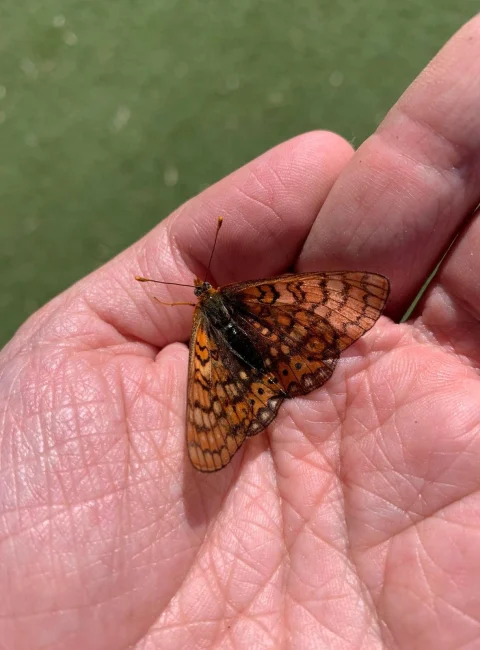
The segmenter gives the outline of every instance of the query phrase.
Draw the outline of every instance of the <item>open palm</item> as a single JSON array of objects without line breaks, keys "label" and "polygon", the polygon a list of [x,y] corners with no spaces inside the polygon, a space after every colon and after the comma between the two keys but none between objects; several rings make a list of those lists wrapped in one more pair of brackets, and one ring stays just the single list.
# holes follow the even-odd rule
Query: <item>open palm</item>
[{"label": "open palm", "polygon": [[[465,221],[480,199],[480,18],[457,34],[354,156],[348,143],[328,132],[311,133],[282,144],[193,199],[126,252],[49,303],[21,328],[0,357],[0,540],[0,648],[72,650],[214,648],[480,648],[480,497],[480,389],[479,378],[480,219]],[[135,284],[135,274],[188,283],[205,271],[219,213],[226,217],[211,270],[217,284],[278,274],[292,267],[299,271],[370,270],[388,275],[393,288],[386,316],[344,354],[328,384],[305,397],[285,401],[269,431],[249,440],[227,468],[212,475],[199,474],[185,459],[185,404],[190,307],[161,307],[150,298],[192,300],[191,290]],[[455,234],[463,231],[410,322],[395,325]]]}]

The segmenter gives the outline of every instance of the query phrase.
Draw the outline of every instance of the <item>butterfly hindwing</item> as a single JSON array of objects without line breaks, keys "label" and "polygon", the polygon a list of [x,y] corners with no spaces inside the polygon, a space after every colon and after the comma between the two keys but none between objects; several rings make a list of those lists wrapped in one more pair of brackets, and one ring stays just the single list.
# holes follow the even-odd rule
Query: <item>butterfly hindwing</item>
[{"label": "butterfly hindwing", "polygon": [[248,311],[236,310],[234,316],[235,323],[244,330],[261,354],[265,367],[275,375],[286,394],[290,397],[306,394],[325,383],[333,373],[339,354],[335,334],[327,323],[321,324],[317,316],[306,311],[300,312],[295,308],[288,306],[284,309],[273,308],[277,313],[271,313],[270,307],[262,306]]},{"label": "butterfly hindwing", "polygon": [[267,368],[276,374],[289,397],[307,393],[321,386],[331,375],[341,351],[350,345],[372,327],[382,312],[388,297],[389,283],[385,276],[369,273],[348,272],[344,273],[320,273],[292,274],[271,279],[228,285],[219,290],[230,305],[233,318],[252,340],[261,353]]},{"label": "butterfly hindwing", "polygon": [[284,397],[283,392],[273,374],[247,366],[232,350],[219,331],[214,328],[198,306],[195,312],[190,348],[188,393],[187,400],[187,442],[190,459],[195,468],[206,472],[215,471],[225,466],[243,443],[246,437],[259,433],[273,420]]}]

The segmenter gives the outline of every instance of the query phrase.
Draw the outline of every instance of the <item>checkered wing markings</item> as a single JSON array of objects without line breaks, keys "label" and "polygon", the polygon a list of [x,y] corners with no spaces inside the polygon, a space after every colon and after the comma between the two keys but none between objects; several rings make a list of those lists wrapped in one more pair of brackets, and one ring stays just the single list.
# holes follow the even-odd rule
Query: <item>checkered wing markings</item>
[{"label": "checkered wing markings", "polygon": [[235,320],[250,336],[261,353],[267,368],[274,371],[288,396],[305,394],[322,385],[331,375],[341,351],[350,345],[372,327],[383,311],[389,292],[389,281],[382,276],[370,273],[348,272],[344,273],[308,274],[291,275],[249,283],[241,283],[221,288],[226,297],[234,306]]},{"label": "checkered wing markings", "polygon": [[[297,308],[279,310],[273,307],[270,314],[266,314],[267,309],[263,309],[257,313],[236,311],[234,320],[245,331],[261,355],[266,368],[276,376],[279,384],[289,397],[306,394],[325,383],[333,373],[339,354],[327,323],[322,325],[317,317],[306,312],[300,313]],[[325,343],[328,335],[330,344]]]},{"label": "checkered wing markings", "polygon": [[261,373],[246,366],[236,357],[218,334],[208,324],[202,313],[198,310],[195,314],[190,348],[189,379],[187,406],[187,442],[190,459],[195,468],[201,471],[210,472],[218,470],[228,464],[247,436],[255,435],[264,429],[274,418],[283,399],[283,395],[275,377],[269,373]]}]

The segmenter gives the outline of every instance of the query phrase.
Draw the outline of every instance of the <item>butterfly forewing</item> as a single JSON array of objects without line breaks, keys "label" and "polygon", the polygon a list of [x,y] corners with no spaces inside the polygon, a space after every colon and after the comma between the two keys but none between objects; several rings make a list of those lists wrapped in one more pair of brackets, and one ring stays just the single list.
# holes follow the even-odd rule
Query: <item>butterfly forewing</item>
[{"label": "butterfly forewing", "polygon": [[246,437],[260,432],[273,420],[284,397],[283,392],[273,374],[250,367],[239,358],[217,330],[209,323],[199,304],[196,309],[190,347],[189,380],[187,403],[187,442],[190,459],[195,468],[205,472],[215,471],[225,466],[243,443]]},{"label": "butterfly forewing", "polygon": [[332,273],[317,273],[291,274],[275,278],[246,283],[231,284],[222,288],[221,292],[248,311],[259,313],[264,304],[268,309],[263,311],[263,318],[275,325],[279,316],[289,308],[289,313],[297,314],[297,321],[305,311],[320,318],[314,320],[317,329],[325,333],[325,354],[331,352],[335,356],[359,338],[373,326],[383,311],[389,294],[389,282],[387,278],[378,274],[361,272],[336,272]]},{"label": "butterfly forewing", "polygon": [[383,311],[389,292],[389,282],[384,276],[361,272],[292,274],[270,279],[226,285],[214,293],[220,299],[231,319],[233,331],[240,337],[246,337],[255,350],[254,358],[261,361],[248,365],[232,344],[214,325],[209,316],[206,298],[201,298],[196,308],[190,348],[189,381],[187,413],[187,436],[190,459],[195,467],[202,471],[214,471],[228,464],[247,436],[254,435],[264,429],[274,418],[283,399],[307,393],[321,386],[331,376],[340,353],[372,327]]}]

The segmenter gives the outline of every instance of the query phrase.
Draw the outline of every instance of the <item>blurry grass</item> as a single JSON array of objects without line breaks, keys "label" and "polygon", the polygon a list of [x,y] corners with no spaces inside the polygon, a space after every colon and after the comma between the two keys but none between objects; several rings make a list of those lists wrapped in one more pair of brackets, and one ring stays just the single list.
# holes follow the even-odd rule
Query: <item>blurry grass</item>
[{"label": "blurry grass", "polygon": [[146,0],[142,3],[131,0],[3,0],[1,9],[0,58],[0,309],[0,345],[6,341],[22,321],[38,306],[131,243],[189,197],[269,147],[300,132],[320,127],[337,131],[357,146],[370,134],[399,95],[455,30],[477,11],[477,1],[463,0],[454,9],[450,0],[340,0],[298,0],[294,3],[278,0]]}]

